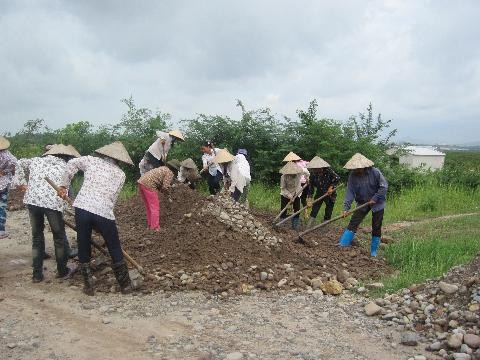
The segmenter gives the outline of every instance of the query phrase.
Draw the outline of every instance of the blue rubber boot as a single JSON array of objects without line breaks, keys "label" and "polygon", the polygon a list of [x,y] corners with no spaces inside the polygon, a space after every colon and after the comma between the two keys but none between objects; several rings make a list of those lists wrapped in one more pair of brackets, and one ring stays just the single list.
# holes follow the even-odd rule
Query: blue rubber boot
[{"label": "blue rubber boot", "polygon": [[342,235],[339,241],[339,245],[342,247],[346,247],[350,246],[355,236],[355,233],[347,229],[346,229]]},{"label": "blue rubber boot", "polygon": [[377,251],[381,241],[381,238],[377,236],[373,236],[371,242],[371,255],[372,257],[376,257],[377,255]]},{"label": "blue rubber boot", "polygon": [[300,225],[300,219],[298,218],[292,218],[291,222],[292,224],[292,229],[294,230],[298,230]]}]

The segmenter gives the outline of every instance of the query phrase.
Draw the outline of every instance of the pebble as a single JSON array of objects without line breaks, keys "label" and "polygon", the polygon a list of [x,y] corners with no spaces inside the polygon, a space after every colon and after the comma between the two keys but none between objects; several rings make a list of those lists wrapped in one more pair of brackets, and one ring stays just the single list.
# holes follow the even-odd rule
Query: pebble
[{"label": "pebble", "polygon": [[447,339],[447,343],[450,348],[455,349],[459,349],[463,342],[463,334],[459,333],[455,333],[457,334],[451,334]]},{"label": "pebble", "polygon": [[445,282],[441,281],[438,283],[440,290],[441,290],[445,293],[450,295],[456,293],[458,290],[458,286],[453,284],[449,284]]},{"label": "pebble", "polygon": [[7,346],[9,349],[13,349],[17,347],[19,345],[15,343],[8,343]]},{"label": "pebble", "polygon": [[280,280],[277,285],[279,288],[283,287],[287,282],[288,280],[285,278],[284,278]]},{"label": "pebble", "polygon": [[460,352],[463,353],[470,354],[472,353],[472,349],[467,345],[466,344],[462,344],[460,348]]},{"label": "pebble", "polygon": [[468,354],[462,353],[453,353],[453,359],[458,360],[470,360],[471,358],[472,357]]},{"label": "pebble", "polygon": [[268,276],[268,273],[266,272],[261,272],[260,275],[260,280],[263,281],[267,280]]},{"label": "pebble", "polygon": [[374,282],[376,283],[371,283],[366,285],[367,288],[374,289],[380,289],[384,287],[384,284],[379,282]]},{"label": "pebble", "polygon": [[443,346],[442,342],[438,341],[435,342],[429,345],[428,350],[433,351],[439,351],[442,347]]},{"label": "pebble", "polygon": [[225,360],[239,360],[243,359],[243,354],[240,352],[231,352],[233,353],[229,353],[225,358]]},{"label": "pebble", "polygon": [[402,333],[400,343],[407,346],[416,346],[418,343],[418,336],[415,332],[407,331]]},{"label": "pebble", "polygon": [[382,310],[382,308],[373,302],[371,302],[364,306],[365,314],[368,316],[373,316],[379,314]]},{"label": "pebble", "polygon": [[473,334],[466,334],[463,339],[463,342],[471,348],[475,349],[480,348],[480,336]]}]

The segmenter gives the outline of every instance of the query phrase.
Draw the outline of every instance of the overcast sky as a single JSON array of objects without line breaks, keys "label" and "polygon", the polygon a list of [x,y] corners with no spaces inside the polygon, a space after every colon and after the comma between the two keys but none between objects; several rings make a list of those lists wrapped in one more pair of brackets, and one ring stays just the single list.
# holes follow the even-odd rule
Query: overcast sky
[{"label": "overcast sky", "polygon": [[259,1],[193,0],[189,1],[45,0],[0,0],[0,119],[2,131],[17,131],[27,119],[44,118],[50,127],[57,128],[74,121],[87,120],[95,124],[116,123],[126,108],[119,99],[132,95],[138,105],[170,113],[175,121],[201,113],[239,116],[235,99],[241,99],[249,109],[269,106],[275,114],[294,117],[297,109],[307,107],[310,99],[317,98],[321,115],[343,121],[365,109],[369,102],[399,129],[398,139],[436,143],[462,143],[480,141],[480,1],[421,0],[403,1],[281,1],[277,0]]}]

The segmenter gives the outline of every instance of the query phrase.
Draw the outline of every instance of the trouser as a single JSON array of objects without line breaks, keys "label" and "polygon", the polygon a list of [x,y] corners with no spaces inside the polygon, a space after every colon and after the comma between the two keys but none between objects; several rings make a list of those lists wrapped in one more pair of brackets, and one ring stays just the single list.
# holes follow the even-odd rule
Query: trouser
[{"label": "trouser", "polygon": [[242,192],[241,193],[239,189],[235,187],[235,190],[232,194],[232,198],[236,201],[241,203],[245,203],[247,200],[248,195],[249,185],[245,185]]},{"label": "trouser", "polygon": [[158,192],[147,187],[139,183],[139,191],[143,200],[145,207],[148,227],[153,230],[156,230],[160,228],[160,205],[159,201]]},{"label": "trouser", "polygon": [[[309,185],[305,187],[300,197],[301,203],[303,208],[304,207],[307,205],[307,198],[309,194],[310,190],[310,185]],[[303,187],[306,184],[304,183],[300,185]]]},{"label": "trouser", "polygon": [[[324,221],[330,220],[331,219],[335,203],[335,198],[330,197],[326,197],[326,198],[313,204],[312,209],[310,215],[311,218],[316,218],[321,207],[324,202],[325,204]],[[315,195],[315,200],[319,198]]]},{"label": "trouser", "polygon": [[[300,204],[301,202],[299,197],[296,197],[293,203],[293,208],[294,212],[298,212],[296,211],[300,210]],[[281,196],[281,209],[285,208],[289,202],[290,200],[286,197],[282,195]],[[281,218],[285,218],[288,217],[288,209],[287,209],[281,214]],[[294,218],[299,218],[300,214],[296,214]]]},{"label": "trouser", "polygon": [[80,263],[89,263],[91,258],[91,240],[92,230],[94,229],[98,231],[104,239],[113,263],[117,263],[123,260],[123,256],[115,220],[108,219],[79,208],[75,208],[75,218],[77,231],[78,249],[78,256]]},{"label": "trouser", "polygon": [[[370,211],[372,207],[366,207],[354,212],[347,227],[347,229],[353,232],[357,231],[358,227],[363,220]],[[377,211],[372,213],[372,237],[381,237],[381,231],[384,213],[384,209]]]},{"label": "trouser", "polygon": [[53,236],[55,252],[55,256],[57,264],[57,271],[59,276],[65,276],[68,272],[67,264],[68,258],[68,247],[65,245],[68,244],[65,231],[65,226],[62,212],[32,205],[28,205],[29,216],[32,232],[32,258],[33,276],[36,278],[41,278],[43,274],[43,263],[45,248],[44,227],[45,229],[44,218],[46,216],[52,232]]},{"label": "trouser", "polygon": [[213,195],[217,194],[221,189],[221,184],[220,186],[221,181],[223,178],[223,174],[219,171],[218,170],[215,176],[214,176],[209,173],[208,174],[208,179],[207,181],[209,189],[209,194]]},{"label": "trouser", "polygon": [[154,157],[151,153],[147,151],[147,159],[148,163],[152,165],[154,167],[152,168],[157,168],[161,166],[165,166],[165,164],[163,160],[160,160]]},{"label": "trouser", "polygon": [[0,191],[0,232],[5,232],[6,214],[6,210],[8,202],[8,188],[4,189],[5,190]]}]

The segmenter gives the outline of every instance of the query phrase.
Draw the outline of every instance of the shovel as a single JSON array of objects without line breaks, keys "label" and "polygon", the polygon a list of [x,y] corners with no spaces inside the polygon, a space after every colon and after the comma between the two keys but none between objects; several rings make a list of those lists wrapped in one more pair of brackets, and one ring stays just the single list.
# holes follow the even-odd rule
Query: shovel
[{"label": "shovel", "polygon": [[294,200],[303,193],[303,191],[308,185],[308,183],[306,183],[299,192],[299,193],[294,195],[294,196],[280,212],[272,221],[272,223],[275,223],[288,208],[292,203],[293,205]]},{"label": "shovel", "polygon": [[326,221],[311,228],[304,231],[298,235],[298,242],[303,243],[305,243],[305,239],[304,241],[303,236],[311,232],[327,225],[333,222],[351,215],[355,212],[370,205],[370,203],[368,202],[364,204],[356,207],[356,208],[349,211],[344,215],[340,215],[336,217]]}]

